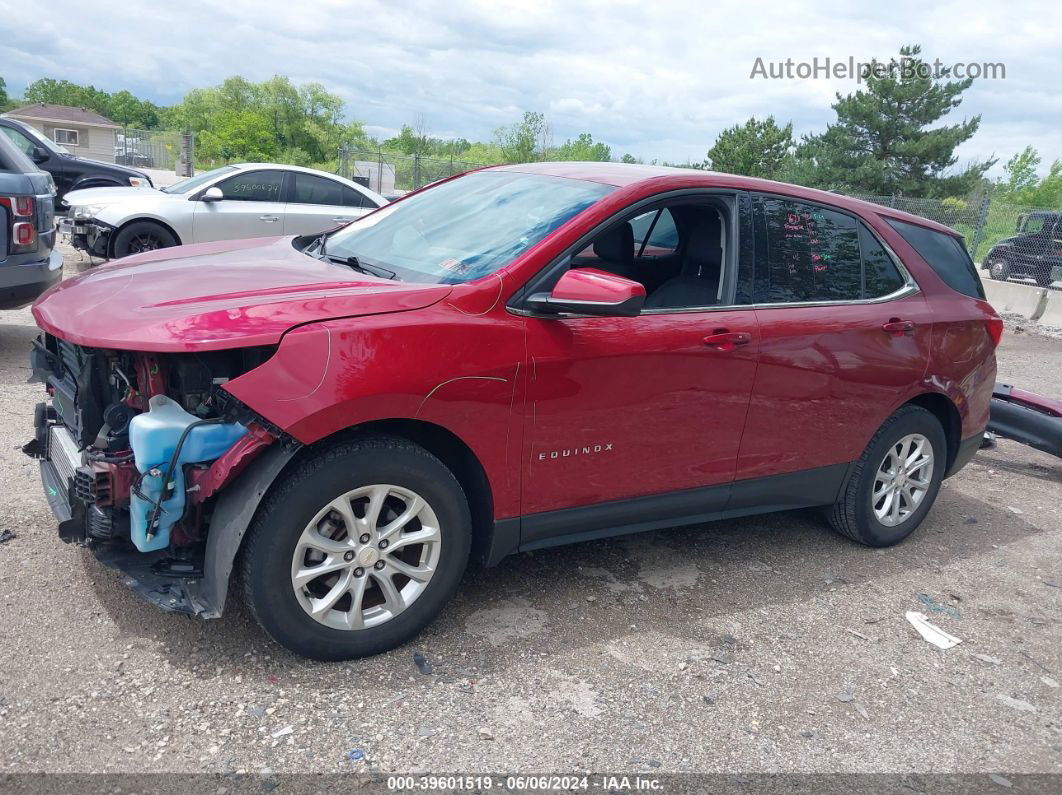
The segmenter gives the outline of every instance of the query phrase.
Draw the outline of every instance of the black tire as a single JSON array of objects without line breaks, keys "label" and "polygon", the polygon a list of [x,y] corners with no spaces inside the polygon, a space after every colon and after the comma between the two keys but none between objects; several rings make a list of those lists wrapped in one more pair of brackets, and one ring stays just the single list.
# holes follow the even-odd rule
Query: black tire
[{"label": "black tire", "polygon": [[992,279],[1000,281],[1006,281],[1010,278],[1011,272],[1009,264],[1003,260],[994,260],[989,263],[989,272]]},{"label": "black tire", "polygon": [[[901,542],[918,527],[932,506],[938,493],[946,469],[947,447],[946,436],[939,420],[929,411],[918,406],[908,405],[901,408],[882,424],[855,465],[839,499],[828,511],[828,519],[834,530],[856,542],[873,547],[885,547]],[[878,469],[889,450],[907,435],[915,433],[922,434],[933,447],[933,472],[930,484],[916,510],[898,525],[888,526],[879,521],[873,510],[871,496]]]},{"label": "black tire", "polygon": [[[415,444],[397,437],[372,437],[339,443],[299,463],[271,492],[257,514],[241,552],[240,569],[246,603],[263,629],[277,642],[300,655],[323,661],[347,660],[385,652],[411,639],[433,620],[456,591],[466,567],[471,545],[471,522],[467,499],[457,479],[439,459]],[[438,519],[442,538],[438,565],[423,591],[405,610],[378,626],[353,630],[334,629],[315,620],[298,604],[290,579],[295,546],[304,528],[324,505],[341,495],[360,486],[382,483],[410,489],[427,500]]]},{"label": "black tire", "polygon": [[177,239],[168,229],[157,223],[150,221],[138,221],[127,225],[118,232],[113,241],[112,251],[115,259],[147,251],[179,245]]}]

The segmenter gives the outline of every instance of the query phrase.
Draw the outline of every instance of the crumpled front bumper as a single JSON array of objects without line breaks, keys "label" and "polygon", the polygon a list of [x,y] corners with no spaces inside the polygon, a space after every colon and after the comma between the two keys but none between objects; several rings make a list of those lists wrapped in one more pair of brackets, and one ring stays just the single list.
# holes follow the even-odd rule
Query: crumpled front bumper
[{"label": "crumpled front bumper", "polygon": [[95,219],[74,219],[67,217],[60,219],[58,226],[59,232],[68,236],[73,247],[84,251],[93,257],[107,258],[108,254],[110,237],[114,228]]}]

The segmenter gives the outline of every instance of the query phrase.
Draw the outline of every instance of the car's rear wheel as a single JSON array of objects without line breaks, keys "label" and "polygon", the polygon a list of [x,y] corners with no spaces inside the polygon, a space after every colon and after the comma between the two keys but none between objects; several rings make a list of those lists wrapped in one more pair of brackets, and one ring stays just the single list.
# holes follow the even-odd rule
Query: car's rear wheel
[{"label": "car's rear wheel", "polygon": [[930,509],[938,493],[946,467],[947,446],[945,434],[938,419],[925,408],[909,405],[901,408],[881,426],[854,467],[839,500],[830,508],[829,519],[834,529],[853,540],[869,546],[882,547],[901,542],[918,527]]},{"label": "car's rear wheel", "polygon": [[266,632],[285,647],[305,656],[322,660],[351,659],[386,651],[408,640],[431,622],[456,590],[468,560],[471,540],[469,509],[461,486],[444,464],[418,445],[392,437],[377,437],[338,444],[299,464],[269,497],[256,518],[240,560],[246,601]]},{"label": "car's rear wheel", "polygon": [[992,279],[1002,281],[1008,280],[1010,276],[1010,267],[1004,260],[995,260],[989,263],[989,272]]},{"label": "car's rear wheel", "polygon": [[160,224],[149,221],[137,221],[122,228],[115,237],[113,245],[114,259],[177,245],[177,239],[172,233]]}]

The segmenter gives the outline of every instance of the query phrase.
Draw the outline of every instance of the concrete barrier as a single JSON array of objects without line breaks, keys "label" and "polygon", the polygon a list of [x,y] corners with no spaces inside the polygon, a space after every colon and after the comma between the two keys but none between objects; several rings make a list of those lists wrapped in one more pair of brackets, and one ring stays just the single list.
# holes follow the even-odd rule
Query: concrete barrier
[{"label": "concrete barrier", "polygon": [[1037,319],[1041,324],[1062,327],[1062,291],[1052,290],[1048,290],[1045,309]]},{"label": "concrete barrier", "polygon": [[[1018,314],[1033,321],[1040,320],[1048,309],[1050,300],[1048,296],[1049,289],[985,279],[983,283],[988,301],[997,312],[1004,313]],[[1056,311],[1062,314],[1062,294],[1055,293],[1058,296],[1052,306],[1057,307]]]}]

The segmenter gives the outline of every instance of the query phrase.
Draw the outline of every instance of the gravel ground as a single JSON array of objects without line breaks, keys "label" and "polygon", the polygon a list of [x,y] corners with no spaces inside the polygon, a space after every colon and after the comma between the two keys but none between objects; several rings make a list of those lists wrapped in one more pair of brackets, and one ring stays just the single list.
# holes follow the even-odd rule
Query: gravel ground
[{"label": "gravel ground", "polygon": [[[137,598],[87,552],[59,543],[33,464],[16,447],[28,439],[39,385],[27,385],[27,348],[35,333],[28,310],[0,313],[0,493],[0,527],[17,535],[0,546],[0,772],[457,771],[801,772],[1062,773],[1062,461],[1004,440],[946,483],[932,512],[914,538],[891,550],[865,550],[830,532],[814,512],[785,513],[521,555],[469,576],[457,599],[418,640],[391,653],[349,664],[307,663],[268,642],[239,605],[222,620],[207,622],[162,614]],[[1047,394],[1062,394],[1062,342],[1010,326],[999,353],[1001,378]],[[963,644],[943,652],[920,639],[903,618],[907,610],[921,610]],[[413,665],[414,651],[426,656],[430,674]]]}]

